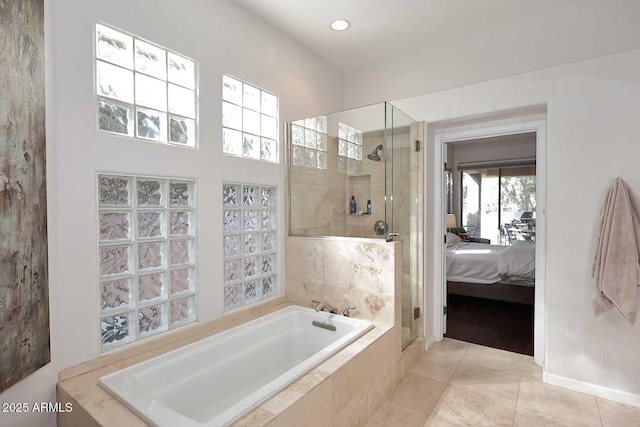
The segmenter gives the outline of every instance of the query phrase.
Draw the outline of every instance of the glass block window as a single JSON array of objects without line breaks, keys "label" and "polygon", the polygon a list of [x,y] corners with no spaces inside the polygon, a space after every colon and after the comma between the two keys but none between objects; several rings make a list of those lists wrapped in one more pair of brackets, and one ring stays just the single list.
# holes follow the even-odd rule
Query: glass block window
[{"label": "glass block window", "polygon": [[193,60],[164,48],[102,24],[97,23],[95,27],[96,40],[95,59],[96,66],[97,114],[98,129],[106,132],[171,144],[195,147],[197,122],[196,65]]},{"label": "glass block window", "polygon": [[291,126],[292,148],[292,161],[294,165],[327,170],[327,119],[324,115],[293,122]]},{"label": "glass block window", "polygon": [[229,76],[223,75],[222,107],[223,123],[223,152],[227,154],[278,163],[278,96]]},{"label": "glass block window", "polygon": [[224,183],[223,188],[223,215],[224,289],[224,310],[226,311],[276,296],[278,284],[277,277],[278,264],[277,243],[277,212],[276,208],[277,192],[276,187],[253,185]]},{"label": "glass block window", "polygon": [[194,181],[151,177],[98,175],[99,292],[101,349],[105,351],[119,345],[162,332],[194,321],[196,317],[196,295],[195,218]]},{"label": "glass block window", "polygon": [[338,168],[340,172],[345,172],[351,175],[358,174],[361,167],[363,152],[363,137],[362,132],[343,123],[339,123],[338,132]]}]

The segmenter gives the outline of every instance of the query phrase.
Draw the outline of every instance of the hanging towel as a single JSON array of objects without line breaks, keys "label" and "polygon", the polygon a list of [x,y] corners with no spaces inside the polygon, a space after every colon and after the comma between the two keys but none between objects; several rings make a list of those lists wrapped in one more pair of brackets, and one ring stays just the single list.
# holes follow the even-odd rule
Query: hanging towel
[{"label": "hanging towel", "polygon": [[592,269],[592,274],[595,279],[595,290],[593,298],[593,307],[596,313],[601,313],[615,306],[629,322],[634,323],[637,315],[637,288],[640,284],[640,266],[638,252],[640,245],[640,199],[632,192],[622,178],[616,178],[615,183],[610,188],[604,205],[601,210]]}]

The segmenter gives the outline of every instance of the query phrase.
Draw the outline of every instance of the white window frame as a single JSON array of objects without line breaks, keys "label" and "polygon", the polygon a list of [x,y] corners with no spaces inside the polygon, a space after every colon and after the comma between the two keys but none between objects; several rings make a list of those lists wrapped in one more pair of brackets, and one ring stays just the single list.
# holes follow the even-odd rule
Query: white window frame
[{"label": "white window frame", "polygon": [[[94,69],[96,117],[96,129],[100,132],[175,146],[198,148],[198,63],[193,59],[154,43],[102,22],[94,22]],[[105,111],[116,109],[121,113],[126,113],[126,132],[113,131],[103,127],[101,120]],[[109,94],[100,84],[101,70],[108,70],[112,73],[121,73],[123,78],[113,80],[121,84],[127,80],[132,89],[125,91],[127,95],[118,94],[117,88],[112,90],[109,84]],[[160,96],[155,102],[163,102],[164,106],[143,100],[142,93],[137,93],[139,82],[146,81],[159,87],[164,87],[164,97]],[[107,33],[113,34],[109,44],[113,46],[127,46],[131,53],[120,58],[111,51],[109,56],[100,40]],[[159,131],[159,136],[155,137],[143,134],[139,124],[139,113],[146,114],[146,121],[150,123],[149,130],[155,125]],[[144,60],[136,59],[144,56],[153,57],[158,52],[165,58],[155,70],[151,67],[145,68]],[[193,96],[192,109],[188,103],[178,102],[179,96]],[[172,129],[180,130],[177,135],[186,137],[188,142],[180,142],[177,137],[172,140]],[[188,70],[192,68],[193,78],[186,72],[183,77],[178,70],[181,66]],[[145,55],[137,55],[138,46],[146,48]],[[172,71],[171,63],[175,64]],[[155,123],[154,118],[160,122]]]},{"label": "white window frame", "polygon": [[274,163],[279,163],[280,150],[279,135],[279,99],[278,95],[225,73],[222,78],[222,151],[224,155],[228,155]]}]

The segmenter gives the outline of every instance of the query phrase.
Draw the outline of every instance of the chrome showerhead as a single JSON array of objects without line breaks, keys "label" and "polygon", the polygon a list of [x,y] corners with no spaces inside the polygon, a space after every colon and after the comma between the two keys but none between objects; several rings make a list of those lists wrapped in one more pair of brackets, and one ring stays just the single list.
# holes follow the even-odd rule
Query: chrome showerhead
[{"label": "chrome showerhead", "polygon": [[384,148],[382,144],[381,144],[377,146],[373,152],[367,155],[367,158],[374,161],[380,161],[381,159],[378,153],[378,151],[382,151]]}]

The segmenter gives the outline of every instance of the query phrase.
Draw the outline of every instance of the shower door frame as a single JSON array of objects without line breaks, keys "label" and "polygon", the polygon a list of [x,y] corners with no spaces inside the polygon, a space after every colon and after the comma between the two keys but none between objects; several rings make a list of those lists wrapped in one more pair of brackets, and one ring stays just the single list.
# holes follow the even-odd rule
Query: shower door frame
[{"label": "shower door frame", "polygon": [[[543,365],[545,358],[546,316],[545,296],[546,292],[545,254],[546,238],[546,150],[547,117],[546,108],[544,113],[523,115],[515,118],[495,119],[463,126],[438,127],[433,136],[435,165],[436,169],[434,176],[434,216],[433,220],[434,232],[433,251],[434,255],[433,288],[433,300],[430,304],[433,308],[434,340],[439,342],[443,339],[445,320],[446,276],[444,247],[441,236],[444,234],[445,224],[444,212],[445,208],[444,173],[444,144],[449,142],[532,132],[536,133],[536,212],[536,262],[534,320],[534,360],[537,365]],[[425,292],[425,308],[428,303]],[[427,347],[432,343],[426,342]]]},{"label": "shower door frame", "polygon": [[[424,122],[417,121],[390,103],[385,102],[385,193],[385,218],[390,220],[390,226],[386,237],[387,243],[397,237],[402,241],[403,257],[408,254],[409,259],[408,284],[405,288],[405,273],[403,269],[401,283],[402,291],[401,318],[400,327],[404,328],[405,315],[410,319],[409,330],[409,335],[405,341],[401,334],[401,346],[403,350],[407,347],[417,338],[424,336],[423,319],[419,312],[424,312],[423,296],[424,278],[422,261],[424,252],[424,239],[420,232],[424,227],[424,211],[418,200],[424,199],[424,143]],[[404,115],[414,121],[409,126],[408,148],[410,152],[409,159],[409,170],[415,174],[414,178],[409,177],[409,200],[415,200],[409,203],[409,230],[404,236],[398,232],[394,219],[396,212],[395,201],[393,195],[396,183],[393,170],[396,166],[395,159],[395,151],[397,147],[394,140],[395,123],[393,117],[394,108]],[[408,287],[411,302],[410,307],[405,307],[405,294]],[[387,128],[389,116],[386,109],[391,106],[391,126]],[[391,159],[387,154],[391,152]],[[390,129],[391,133],[386,132]]]}]

